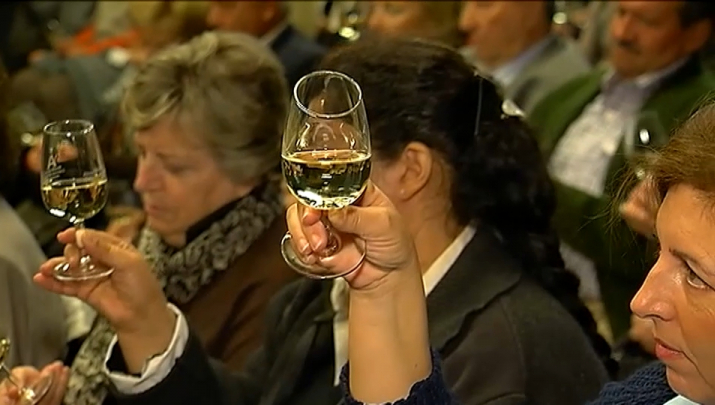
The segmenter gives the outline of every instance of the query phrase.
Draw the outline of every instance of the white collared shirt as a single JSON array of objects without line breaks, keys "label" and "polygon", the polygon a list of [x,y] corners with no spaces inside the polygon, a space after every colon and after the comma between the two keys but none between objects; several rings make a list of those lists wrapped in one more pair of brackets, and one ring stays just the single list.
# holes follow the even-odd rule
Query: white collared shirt
[{"label": "white collared shirt", "polygon": [[[331,301],[335,314],[333,322],[333,330],[335,357],[335,365],[334,384],[338,386],[341,369],[347,363],[348,353],[348,291],[349,287],[343,278],[334,279],[331,294]],[[430,294],[456,261],[464,249],[474,236],[475,228],[467,225],[462,231],[431,265],[423,275],[423,283],[426,296]]]},{"label": "white collared shirt", "polygon": [[[189,328],[184,315],[173,304],[168,305],[177,316],[174,332],[169,346],[164,353],[149,360],[144,366],[139,377],[109,371],[106,365],[117,343],[116,334],[112,339],[105,357],[105,363],[103,370],[108,376],[110,381],[120,393],[129,395],[142,393],[156,386],[168,376],[178,359],[184,352],[189,336]],[[476,229],[468,225],[430,267],[423,277],[426,294],[429,294],[444,276],[460,255],[463,250],[473,237]],[[345,322],[345,334],[340,343],[336,343],[336,347],[347,348],[347,322]],[[336,363],[337,375],[347,360],[347,351],[345,351],[345,357],[340,363]]]}]

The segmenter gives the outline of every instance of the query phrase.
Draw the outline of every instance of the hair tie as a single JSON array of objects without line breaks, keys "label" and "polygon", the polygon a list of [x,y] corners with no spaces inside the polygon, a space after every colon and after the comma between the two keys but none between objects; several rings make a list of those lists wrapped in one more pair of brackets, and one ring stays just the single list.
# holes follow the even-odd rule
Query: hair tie
[{"label": "hair tie", "polygon": [[505,99],[502,104],[501,109],[502,107],[502,119],[506,119],[511,117],[524,118],[526,114],[519,107],[516,103],[509,99]]},{"label": "hair tie", "polygon": [[479,130],[480,126],[482,106],[483,93],[483,89],[484,77],[477,71],[475,71],[474,75],[479,81],[478,86],[478,101],[474,132],[475,138],[479,134]]}]

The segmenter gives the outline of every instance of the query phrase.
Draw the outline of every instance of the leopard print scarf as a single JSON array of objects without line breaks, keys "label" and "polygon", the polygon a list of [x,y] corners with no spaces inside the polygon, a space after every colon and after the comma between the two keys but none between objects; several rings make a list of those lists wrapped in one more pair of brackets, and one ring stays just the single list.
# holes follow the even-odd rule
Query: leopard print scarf
[{"label": "leopard print scarf", "polygon": [[[181,304],[189,302],[199,291],[202,287],[210,283],[216,274],[224,271],[256,241],[283,212],[278,184],[269,183],[238,201],[235,207],[196,238],[178,251],[166,245],[156,233],[146,228],[142,232],[139,244],[139,249],[154,270],[163,287],[166,296],[172,303]],[[70,378],[64,400],[65,405],[98,405],[102,404],[108,392],[109,382],[103,370],[106,354],[115,333],[105,318],[98,317],[72,365]]]}]

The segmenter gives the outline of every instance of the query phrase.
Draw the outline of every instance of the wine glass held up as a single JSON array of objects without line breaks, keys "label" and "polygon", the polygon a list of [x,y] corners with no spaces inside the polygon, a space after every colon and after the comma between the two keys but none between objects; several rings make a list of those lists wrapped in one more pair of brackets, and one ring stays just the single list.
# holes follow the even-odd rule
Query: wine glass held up
[{"label": "wine glass held up", "polygon": [[[371,150],[369,129],[360,87],[353,79],[339,72],[317,71],[303,77],[295,86],[282,143],[282,167],[288,189],[296,197],[300,204],[323,211],[341,209],[357,201],[365,189],[370,173]],[[281,243],[281,250],[286,261],[294,270],[310,278],[327,279],[343,276],[358,268],[365,258],[365,242],[347,235],[338,235],[323,214],[321,221],[328,235],[328,245],[317,255],[303,256],[293,248],[290,232],[286,234]],[[348,248],[356,252],[355,259],[348,269],[335,272],[329,264],[333,255],[342,249]]]},{"label": "wine glass held up", "polygon": [[[84,228],[84,221],[92,217],[102,210],[107,202],[107,176],[98,140],[92,123],[82,120],[66,120],[47,124],[43,129],[42,152],[41,193],[44,204],[51,214],[67,220],[78,229]],[[111,274],[112,270],[94,263],[88,255],[82,255],[77,265],[65,261],[55,267],[55,278],[62,280],[85,280],[103,277]]]},{"label": "wine glass held up", "polygon": [[2,338],[0,341],[0,373],[5,380],[4,384],[9,384],[17,390],[18,398],[15,403],[19,405],[33,405],[38,404],[41,399],[47,394],[53,382],[53,378],[51,374],[44,375],[29,386],[25,386],[14,378],[11,372],[7,367],[5,363],[10,351],[10,340]]}]

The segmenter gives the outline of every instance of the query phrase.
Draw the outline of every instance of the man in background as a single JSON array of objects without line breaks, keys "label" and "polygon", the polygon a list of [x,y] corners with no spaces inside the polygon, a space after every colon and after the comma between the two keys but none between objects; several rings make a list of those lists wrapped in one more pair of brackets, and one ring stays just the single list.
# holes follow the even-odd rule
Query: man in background
[{"label": "man in background", "polygon": [[660,126],[665,139],[715,87],[715,77],[703,67],[698,54],[710,37],[715,16],[715,4],[696,1],[621,1],[614,5],[616,9],[609,26],[611,45],[606,66],[572,80],[543,99],[528,116],[549,164],[549,170],[556,185],[558,204],[554,224],[562,240],[562,250],[567,266],[581,274],[597,275],[600,293],[615,340],[624,337],[630,326],[629,302],[642,283],[654,256],[649,250],[648,237],[636,235],[622,222],[612,223],[613,197],[617,195],[624,169],[629,169],[635,142],[643,141],[636,124],[643,117],[655,117],[658,123],[651,131]]},{"label": "man in background", "polygon": [[528,2],[506,1],[465,1],[460,18],[460,28],[466,35],[466,52],[480,69],[490,74],[503,89],[505,98],[510,99],[520,107],[528,116],[535,104],[550,92],[570,80],[590,70],[590,65],[577,46],[566,39],[551,33],[554,1],[534,1]]},{"label": "man in background", "polygon": [[291,89],[300,78],[313,70],[327,50],[303,35],[292,26],[288,20],[288,8],[286,2],[271,0],[259,1],[211,1],[208,16],[208,24],[220,30],[240,32],[252,35],[262,40],[272,49],[284,66],[287,80]]}]

